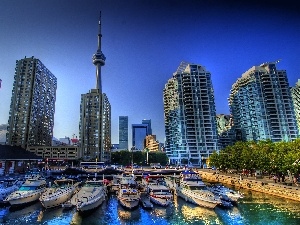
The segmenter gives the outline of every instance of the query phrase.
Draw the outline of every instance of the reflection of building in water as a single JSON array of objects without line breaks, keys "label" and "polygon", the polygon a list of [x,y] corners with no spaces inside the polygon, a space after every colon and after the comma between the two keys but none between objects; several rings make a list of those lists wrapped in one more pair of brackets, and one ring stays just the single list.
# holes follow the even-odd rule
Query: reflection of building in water
[{"label": "reflection of building in water", "polygon": [[75,212],[73,215],[72,220],[71,218],[70,224],[74,225],[78,225],[82,224],[82,218],[79,213],[80,212]]},{"label": "reflection of building in water", "polygon": [[183,205],[181,209],[181,211],[185,219],[185,220],[190,221],[200,220],[205,224],[209,224],[211,220],[212,222],[213,220],[217,223],[215,224],[221,224],[221,222],[217,217],[217,215],[215,211],[207,208],[202,207],[198,207],[186,205]]},{"label": "reflection of building in water", "polygon": [[166,208],[153,208],[153,215],[157,216],[162,217],[166,216],[167,214]]},{"label": "reflection of building in water", "polygon": [[283,198],[275,197],[271,195],[259,192],[251,191],[253,192],[249,191],[243,195],[245,196],[242,200],[243,203],[260,204],[267,204],[267,203],[272,205],[280,211],[283,212],[290,212],[298,214],[299,219],[300,217],[300,202],[295,201],[288,199]]},{"label": "reflection of building in water", "polygon": [[120,218],[120,224],[127,224],[128,221],[130,221],[130,223],[135,221],[139,221],[141,217],[140,210],[134,210],[128,211],[130,210],[125,210],[123,207],[118,204],[117,210],[119,218]]}]

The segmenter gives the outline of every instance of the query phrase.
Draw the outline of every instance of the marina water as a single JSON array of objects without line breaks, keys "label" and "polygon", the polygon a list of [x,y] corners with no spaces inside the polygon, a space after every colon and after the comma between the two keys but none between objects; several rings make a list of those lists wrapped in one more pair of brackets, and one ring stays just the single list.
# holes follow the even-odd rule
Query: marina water
[{"label": "marina water", "polygon": [[245,197],[239,201],[238,205],[230,209],[225,209],[217,207],[213,210],[194,205],[174,196],[174,201],[172,205],[167,207],[154,206],[153,210],[145,210],[141,207],[132,211],[126,210],[119,205],[115,195],[108,195],[108,199],[97,209],[86,215],[79,215],[74,208],[68,210],[61,208],[43,209],[40,202],[35,203],[22,209],[15,209],[13,210],[8,207],[0,207],[0,225],[24,225],[22,224],[38,225],[44,224],[51,225],[65,225],[69,224],[78,225],[164,225],[184,225],[188,224],[195,225],[209,224],[224,225],[239,224],[244,225],[264,225],[268,224],[275,225],[300,225],[300,202],[296,202],[282,198],[275,197],[261,193],[244,190]]}]

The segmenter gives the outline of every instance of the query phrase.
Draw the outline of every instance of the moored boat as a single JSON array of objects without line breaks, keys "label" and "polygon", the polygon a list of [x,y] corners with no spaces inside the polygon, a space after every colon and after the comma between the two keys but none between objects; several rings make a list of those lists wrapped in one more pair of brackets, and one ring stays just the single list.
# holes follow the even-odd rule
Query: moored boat
[{"label": "moored boat", "polygon": [[42,177],[38,175],[37,176],[27,179],[23,185],[16,191],[15,191],[6,197],[5,201],[7,201],[13,206],[17,206],[30,203],[38,200],[41,194],[45,191],[46,187],[46,180]]},{"label": "moored boat", "polygon": [[185,171],[180,174],[182,175],[181,176],[179,182],[180,183],[176,185],[176,194],[187,201],[197,205],[209,208],[214,208],[218,205],[222,203],[219,197],[215,196],[211,191],[209,191],[207,187],[202,180],[202,179],[199,174],[192,171]]},{"label": "moored boat", "polygon": [[83,186],[71,199],[71,204],[75,206],[77,211],[83,213],[94,209],[98,207],[105,201],[107,193],[107,189],[105,185],[104,184],[103,180],[96,180],[94,177],[94,180],[87,180]]},{"label": "moored boat", "polygon": [[140,194],[138,190],[137,189],[137,185],[135,181],[134,176],[133,174],[128,174],[124,173],[120,179],[119,189],[117,192],[117,197],[120,204],[122,206],[127,209],[131,210],[132,209],[137,208],[140,202]]},{"label": "moored boat", "polygon": [[166,185],[165,179],[163,175],[148,175],[143,178],[143,183],[146,187],[146,191],[148,195],[151,202],[158,205],[163,206],[168,206],[171,202],[172,204],[173,196],[170,190]]},{"label": "moored boat", "polygon": [[5,204],[8,202],[4,200],[7,198],[6,197],[12,193],[12,192],[17,191],[24,182],[25,181],[13,180],[5,180],[1,182],[0,189],[0,204]]},{"label": "moored boat", "polygon": [[221,198],[222,201],[226,201],[236,204],[239,199],[243,198],[243,195],[238,192],[231,189],[221,184],[211,184],[213,185],[208,185],[208,189],[213,193]]},{"label": "moored boat", "polygon": [[61,204],[69,200],[75,192],[79,186],[80,182],[78,182],[74,183],[74,180],[70,179],[59,179],[54,181],[54,183],[51,187],[47,188],[45,192],[43,192],[39,199],[44,208],[50,208],[58,206],[61,206]]}]

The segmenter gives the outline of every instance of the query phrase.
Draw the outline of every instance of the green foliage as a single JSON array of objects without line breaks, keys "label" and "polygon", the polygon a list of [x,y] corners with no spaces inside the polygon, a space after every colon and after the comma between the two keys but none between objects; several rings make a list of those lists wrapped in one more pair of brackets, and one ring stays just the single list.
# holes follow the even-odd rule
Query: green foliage
[{"label": "green foliage", "polygon": [[274,143],[269,140],[256,142],[252,141],[244,142],[238,142],[231,146],[227,146],[226,148],[222,150],[218,153],[216,152],[211,155],[209,159],[211,165],[216,167],[222,170],[230,169],[243,170],[241,169],[255,170],[259,170],[271,173],[286,173],[288,169],[293,173],[300,173],[300,138],[290,142],[278,142]]}]

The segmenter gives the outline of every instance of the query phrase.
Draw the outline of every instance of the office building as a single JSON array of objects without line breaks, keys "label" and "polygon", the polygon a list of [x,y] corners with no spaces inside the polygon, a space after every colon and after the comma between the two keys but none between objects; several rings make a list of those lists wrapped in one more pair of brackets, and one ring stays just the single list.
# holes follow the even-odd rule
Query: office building
[{"label": "office building", "polygon": [[57,79],[41,61],[33,57],[29,58],[23,58],[25,59],[17,60],[16,63],[13,87],[11,101],[6,139],[7,145],[13,145],[20,146],[25,149],[29,146],[44,146],[46,145],[51,146],[53,134],[54,120],[55,107],[57,83]]},{"label": "office building", "polygon": [[147,124],[148,126],[148,132],[147,130],[148,135],[152,135],[152,134],[151,119],[143,119],[142,122],[142,124]]},{"label": "office building", "polygon": [[145,149],[146,147],[149,151],[150,152],[156,152],[161,151],[160,147],[161,147],[160,143],[156,140],[156,135],[147,135],[145,139]]},{"label": "office building", "polygon": [[145,147],[145,139],[148,134],[148,124],[132,124],[132,148],[136,150],[143,150]]},{"label": "office building", "polygon": [[166,135],[165,148],[166,153],[172,163],[181,164],[203,165],[207,159],[214,151],[218,151],[218,143],[217,132],[216,115],[213,86],[210,72],[200,65],[190,63],[182,62],[173,76],[165,85],[163,92],[164,106],[165,132]]},{"label": "office building", "polygon": [[101,13],[100,16],[98,30],[98,46],[97,50],[92,59],[93,63],[96,67],[96,88],[89,91],[89,93],[83,94],[81,96],[80,115],[79,132],[80,142],[80,146],[83,157],[84,160],[88,160],[109,161],[110,154],[111,140],[111,120],[110,116],[111,112],[110,105],[108,99],[106,95],[102,93],[101,72],[101,67],[105,65],[105,57],[101,49]]},{"label": "office building", "polygon": [[119,149],[127,149],[128,151],[128,116],[119,116]]},{"label": "office building", "polygon": [[242,140],[247,141],[256,141],[269,139],[274,142],[285,141],[290,141],[296,139],[298,133],[296,121],[291,94],[289,85],[287,75],[285,70],[277,70],[276,67],[277,62],[272,62],[264,63],[259,66],[254,66],[244,73],[232,86],[229,99],[230,110],[233,117],[234,127],[241,135]]},{"label": "office building", "polygon": [[291,92],[292,96],[294,110],[297,123],[298,131],[298,135],[300,135],[300,79],[299,79],[294,87],[291,88]]}]

